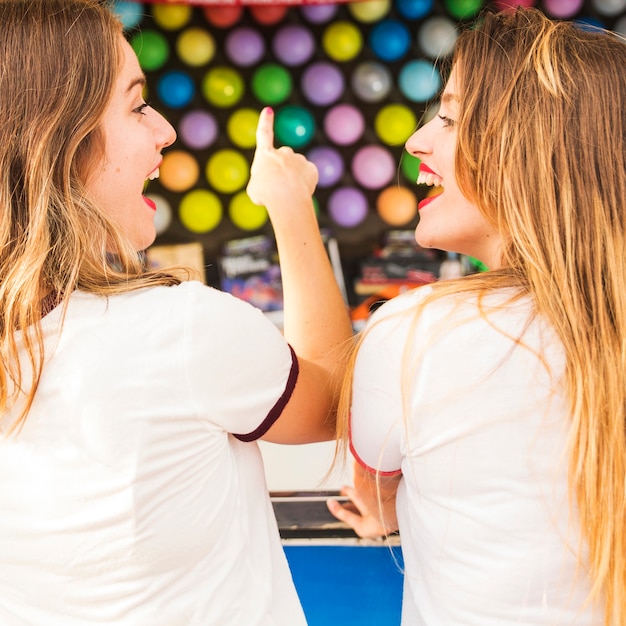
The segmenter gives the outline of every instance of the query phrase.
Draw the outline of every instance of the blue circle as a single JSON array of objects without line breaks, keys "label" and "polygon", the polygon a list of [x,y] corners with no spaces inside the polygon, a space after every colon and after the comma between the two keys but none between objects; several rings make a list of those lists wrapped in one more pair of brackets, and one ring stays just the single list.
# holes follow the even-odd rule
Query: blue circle
[{"label": "blue circle", "polygon": [[119,18],[122,23],[124,30],[130,30],[139,24],[142,20],[144,16],[144,12],[143,5],[138,2],[130,2],[119,0],[114,0],[112,8],[113,13]]},{"label": "blue circle", "polygon": [[183,72],[174,70],[164,73],[158,82],[157,90],[160,100],[169,107],[175,109],[184,107],[188,105],[192,99],[195,93],[195,88],[193,79],[187,74]]},{"label": "blue circle", "polygon": [[398,77],[398,85],[404,96],[408,99],[415,102],[425,102],[433,98],[441,88],[441,77],[438,71],[432,63],[423,59],[419,59],[408,62],[400,71]]},{"label": "blue circle", "polygon": [[606,26],[600,19],[590,16],[584,16],[574,20],[574,23],[580,28],[585,31],[592,32],[600,32],[605,30]]},{"label": "blue circle", "polygon": [[411,36],[407,27],[400,21],[393,19],[378,22],[371,31],[369,37],[369,41],[370,47],[376,56],[383,61],[394,61],[403,57],[407,52],[411,42]]},{"label": "blue circle", "polygon": [[434,4],[434,0],[396,0],[396,8],[399,14],[405,18],[411,20],[417,20],[426,17],[432,10]]}]

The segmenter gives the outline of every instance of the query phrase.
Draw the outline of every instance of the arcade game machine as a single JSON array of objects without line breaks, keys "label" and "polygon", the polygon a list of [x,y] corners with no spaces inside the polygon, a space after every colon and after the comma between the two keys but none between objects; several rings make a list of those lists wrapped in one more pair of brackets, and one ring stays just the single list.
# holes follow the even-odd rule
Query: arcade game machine
[{"label": "arcade game machine", "polygon": [[[306,154],[319,170],[319,183],[314,200],[329,254],[358,332],[374,306],[408,288],[457,274],[484,270],[476,260],[419,248],[414,239],[418,202],[433,190],[415,185],[419,161],[404,150],[404,142],[419,125],[435,114],[442,77],[439,71],[453,50],[458,26],[476,16],[488,0],[379,0],[305,3],[301,0],[252,2],[208,0],[138,2],[114,0],[113,5],[147,76],[147,100],[174,124],[179,140],[165,153],[158,180],[152,181],[145,193],[156,203],[157,242],[146,252],[150,264],[183,263],[196,268],[198,278],[257,305],[280,326],[282,302],[280,275],[266,210],[252,203],[245,193],[255,142],[255,128],[261,107],[274,107],[276,142]],[[339,467],[327,476],[333,454],[332,444],[286,447],[263,444],[268,484],[294,579],[311,626],[385,626],[399,623],[402,588],[401,537],[382,542],[360,540],[326,512],[325,499],[350,480],[350,467]],[[576,20],[582,28],[606,27],[626,35],[626,0],[492,0],[498,8],[513,4],[535,5],[554,18]]]}]

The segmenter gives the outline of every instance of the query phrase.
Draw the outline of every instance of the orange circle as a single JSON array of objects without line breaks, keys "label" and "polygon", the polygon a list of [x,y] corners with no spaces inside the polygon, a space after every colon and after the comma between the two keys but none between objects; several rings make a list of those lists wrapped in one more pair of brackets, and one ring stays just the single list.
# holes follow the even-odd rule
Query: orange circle
[{"label": "orange circle", "polygon": [[177,192],[189,190],[198,180],[200,173],[200,169],[196,160],[190,153],[180,150],[174,150],[166,153],[160,166],[159,171],[159,180],[162,186],[171,191]]},{"label": "orange circle", "polygon": [[376,207],[381,218],[387,223],[393,226],[400,226],[405,225],[411,221],[416,216],[418,208],[417,198],[414,192],[406,187],[400,186],[391,186],[383,190],[377,198]]}]

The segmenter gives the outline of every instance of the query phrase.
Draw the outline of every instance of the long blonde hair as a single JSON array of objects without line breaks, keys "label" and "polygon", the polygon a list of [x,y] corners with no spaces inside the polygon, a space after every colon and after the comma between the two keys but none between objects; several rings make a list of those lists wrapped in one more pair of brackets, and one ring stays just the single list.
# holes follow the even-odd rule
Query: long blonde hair
[{"label": "long blonde hair", "polygon": [[[0,4],[0,229],[0,417],[21,392],[28,398],[15,428],[23,423],[35,393],[43,364],[43,341],[39,323],[46,298],[56,305],[77,288],[104,295],[126,291],[150,284],[174,284],[179,281],[167,273],[146,272],[141,258],[121,231],[89,197],[85,187],[86,175],[102,156],[104,147],[99,125],[112,94],[121,65],[120,37],[122,25],[104,3],[96,0],[3,0]],[[34,374],[34,383],[24,390],[15,333],[20,330]],[[112,252],[116,263],[110,263]]]},{"label": "long blonde hair", "polygon": [[[501,266],[491,272],[437,285],[430,300],[456,291],[479,293],[502,287],[514,287],[533,298],[537,312],[550,320],[562,342],[566,356],[566,382],[571,414],[569,475],[572,509],[578,512],[581,529],[581,556],[586,543],[593,586],[592,599],[605,603],[606,625],[626,625],[626,71],[626,44],[613,34],[587,31],[569,22],[551,21],[536,9],[517,9],[496,14],[485,12],[475,26],[458,36],[453,61],[460,100],[456,170],[459,187],[500,233],[504,243]],[[338,436],[346,440],[351,390],[348,376],[341,402]]]}]

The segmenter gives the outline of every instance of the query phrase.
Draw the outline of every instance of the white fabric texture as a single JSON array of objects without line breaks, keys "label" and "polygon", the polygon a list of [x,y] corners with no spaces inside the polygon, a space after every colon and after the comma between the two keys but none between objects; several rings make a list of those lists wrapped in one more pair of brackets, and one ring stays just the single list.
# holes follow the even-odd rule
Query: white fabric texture
[{"label": "white fabric texture", "polygon": [[417,317],[417,303],[433,290],[430,286],[393,298],[373,315],[356,361],[351,422],[351,446],[361,465],[391,474],[403,472],[396,503],[405,569],[403,626],[560,626],[602,624],[601,609],[583,608],[591,586],[584,565],[577,569],[579,530],[576,511],[569,512],[567,478],[567,437],[569,417],[562,382],[564,359],[562,347],[548,324],[533,314],[529,299],[506,305],[512,292],[497,292],[484,298],[482,316],[476,297],[459,294],[429,302]]},{"label": "white fabric texture", "polygon": [[281,401],[292,390],[297,363],[280,332],[258,310],[236,298],[194,281],[171,287],[154,287],[105,298],[74,292],[59,338],[60,308],[45,317],[47,361],[33,407],[19,435],[0,439],[0,620],[1,626],[280,626],[306,624],[284,553],[265,482],[261,456],[256,442],[244,443],[229,433],[261,435],[280,413]]}]

